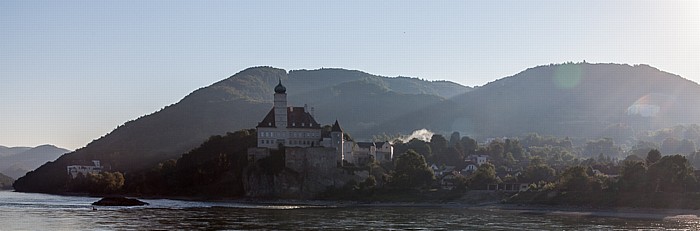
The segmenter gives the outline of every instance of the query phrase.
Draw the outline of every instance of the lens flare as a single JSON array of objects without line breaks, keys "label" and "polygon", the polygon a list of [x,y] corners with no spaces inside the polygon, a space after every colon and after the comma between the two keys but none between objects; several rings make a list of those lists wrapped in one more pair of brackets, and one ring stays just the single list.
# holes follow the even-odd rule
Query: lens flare
[{"label": "lens flare", "polygon": [[666,105],[673,101],[673,97],[667,95],[655,93],[651,93],[643,96],[634,102],[631,106],[627,108],[627,115],[638,115],[644,117],[656,117],[663,108],[668,106]]}]

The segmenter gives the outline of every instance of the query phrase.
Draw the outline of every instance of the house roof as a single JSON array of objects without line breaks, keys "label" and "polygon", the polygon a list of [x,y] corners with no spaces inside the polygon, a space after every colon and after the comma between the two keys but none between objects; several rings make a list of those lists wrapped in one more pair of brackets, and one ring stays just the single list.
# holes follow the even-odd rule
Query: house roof
[{"label": "house roof", "polygon": [[331,129],[331,132],[343,132],[340,126],[338,121],[336,120]]},{"label": "house roof", "polygon": [[[319,129],[321,128],[319,123],[317,123],[311,114],[305,111],[304,107],[287,107],[287,124],[286,128],[314,128]],[[278,127],[275,123],[274,107],[256,127]]]},{"label": "house roof", "polygon": [[363,148],[368,148],[374,146],[375,146],[374,142],[357,142],[358,147]]}]

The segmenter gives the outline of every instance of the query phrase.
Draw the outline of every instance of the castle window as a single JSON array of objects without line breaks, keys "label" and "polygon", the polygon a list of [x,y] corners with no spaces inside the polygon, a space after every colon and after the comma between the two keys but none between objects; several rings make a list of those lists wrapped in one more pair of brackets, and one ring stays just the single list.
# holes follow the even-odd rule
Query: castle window
[{"label": "castle window", "polygon": [[304,125],[304,123],[301,123],[302,128]]},{"label": "castle window", "polygon": [[296,126],[294,122],[293,121],[292,126]]}]

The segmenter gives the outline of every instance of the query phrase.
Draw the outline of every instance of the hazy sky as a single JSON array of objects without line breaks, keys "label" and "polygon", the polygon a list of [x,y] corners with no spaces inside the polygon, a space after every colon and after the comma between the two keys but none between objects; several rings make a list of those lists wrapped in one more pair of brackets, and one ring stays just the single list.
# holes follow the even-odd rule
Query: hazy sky
[{"label": "hazy sky", "polygon": [[109,132],[119,125],[177,102],[191,91],[211,84],[248,67],[265,65],[288,69],[313,69],[331,67],[354,69],[385,76],[411,76],[434,80],[445,79],[469,86],[482,85],[499,78],[512,75],[532,66],[571,61],[638,64],[642,62],[700,83],[700,3],[695,1],[456,1],[192,1],[0,1],[0,146],[33,146],[48,143],[72,149],[78,148]]}]

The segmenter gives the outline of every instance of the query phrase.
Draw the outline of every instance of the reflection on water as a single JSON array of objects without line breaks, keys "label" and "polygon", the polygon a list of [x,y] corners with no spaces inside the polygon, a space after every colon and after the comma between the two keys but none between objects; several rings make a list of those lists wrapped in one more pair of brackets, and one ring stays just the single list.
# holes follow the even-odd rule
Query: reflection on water
[{"label": "reflection on water", "polygon": [[456,208],[396,207],[330,207],[308,206],[275,206],[232,203],[198,202],[167,200],[145,200],[152,205],[144,207],[112,208],[101,207],[95,212],[90,204],[99,198],[57,196],[40,194],[25,194],[4,191],[0,193],[0,230],[110,230],[117,229],[150,230],[199,229],[287,230],[310,229],[327,229],[368,230],[372,229],[425,230],[471,230],[478,229],[501,230],[560,230],[583,229],[603,230],[652,229],[658,228],[675,229],[699,229],[697,216],[682,216],[661,220],[654,220],[532,214],[474,209]]}]

